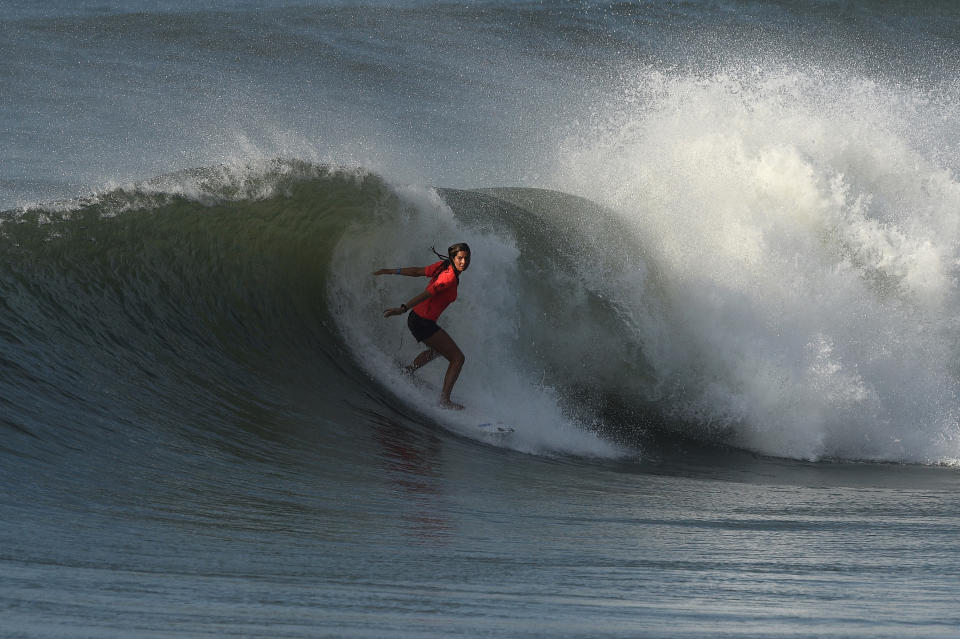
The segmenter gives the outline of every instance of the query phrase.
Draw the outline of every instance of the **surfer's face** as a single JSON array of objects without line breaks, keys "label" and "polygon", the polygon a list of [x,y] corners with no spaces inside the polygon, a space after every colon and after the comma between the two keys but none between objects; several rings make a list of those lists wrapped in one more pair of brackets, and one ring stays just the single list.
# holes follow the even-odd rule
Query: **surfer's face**
[{"label": "surfer's face", "polygon": [[452,262],[455,268],[458,272],[462,272],[466,270],[470,263],[470,254],[466,251],[461,250],[453,257]]}]

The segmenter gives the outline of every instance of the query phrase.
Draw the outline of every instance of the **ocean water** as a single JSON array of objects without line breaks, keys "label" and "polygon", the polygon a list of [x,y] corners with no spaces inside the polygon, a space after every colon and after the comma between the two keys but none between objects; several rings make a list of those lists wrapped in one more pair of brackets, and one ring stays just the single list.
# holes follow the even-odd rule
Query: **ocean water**
[{"label": "ocean water", "polygon": [[[0,637],[955,637],[960,626],[960,322],[960,9],[953,3],[837,1],[491,2],[0,1]],[[468,356],[453,396],[466,410],[445,411],[436,402],[445,366],[437,361],[411,377],[400,372],[419,350],[401,320],[381,313],[423,289],[424,280],[371,275],[377,268],[423,265],[458,240],[470,243],[474,259],[441,323]],[[477,427],[485,422],[508,424],[512,434]]]}]

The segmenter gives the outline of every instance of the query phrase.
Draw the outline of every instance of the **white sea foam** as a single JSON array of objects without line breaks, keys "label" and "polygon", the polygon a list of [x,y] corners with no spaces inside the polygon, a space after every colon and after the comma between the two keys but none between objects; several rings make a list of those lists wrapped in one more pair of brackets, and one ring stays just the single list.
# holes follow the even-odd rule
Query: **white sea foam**
[{"label": "white sea foam", "polygon": [[552,185],[608,205],[629,222],[663,279],[660,297],[618,300],[632,314],[649,318],[638,338],[659,345],[646,353],[675,412],[699,424],[726,429],[741,445],[766,453],[801,458],[837,457],[942,462],[960,456],[960,389],[957,378],[957,280],[960,263],[960,190],[958,150],[950,144],[960,130],[958,102],[933,98],[919,90],[819,72],[779,68],[737,75],[677,76],[645,71],[630,80],[622,99],[603,106],[596,128],[564,143]]}]

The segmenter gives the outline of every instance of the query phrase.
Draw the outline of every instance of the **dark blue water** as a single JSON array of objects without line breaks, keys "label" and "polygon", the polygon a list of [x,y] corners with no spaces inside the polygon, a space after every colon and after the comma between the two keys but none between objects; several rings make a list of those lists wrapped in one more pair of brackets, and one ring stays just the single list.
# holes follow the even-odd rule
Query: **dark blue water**
[{"label": "dark blue water", "polygon": [[[952,3],[692,2],[634,3],[0,2],[0,637],[481,637],[951,637],[956,635],[960,462],[958,331],[960,260],[959,12]],[[452,398],[468,407],[455,413],[436,404],[444,368],[435,362],[411,378],[399,372],[420,350],[399,319],[383,319],[382,309],[413,297],[425,282],[370,274],[379,267],[422,266],[456,240],[470,242],[474,259],[441,323],[468,356]],[[478,428],[484,421],[510,425],[509,435]]]}]

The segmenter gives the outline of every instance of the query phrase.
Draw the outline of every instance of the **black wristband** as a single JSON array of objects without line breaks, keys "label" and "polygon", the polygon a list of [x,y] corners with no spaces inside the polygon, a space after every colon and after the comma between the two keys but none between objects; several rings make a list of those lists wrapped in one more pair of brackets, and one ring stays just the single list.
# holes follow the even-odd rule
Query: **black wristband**
[{"label": "black wristband", "polygon": [[405,312],[408,310],[406,304],[401,304],[400,307],[404,313]]}]

